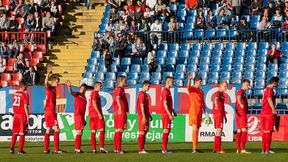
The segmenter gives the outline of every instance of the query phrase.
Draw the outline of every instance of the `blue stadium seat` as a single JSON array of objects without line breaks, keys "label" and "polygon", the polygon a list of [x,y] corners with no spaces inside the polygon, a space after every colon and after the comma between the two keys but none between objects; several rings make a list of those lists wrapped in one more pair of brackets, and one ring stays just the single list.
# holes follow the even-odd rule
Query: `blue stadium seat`
[{"label": "blue stadium seat", "polygon": [[267,78],[268,80],[273,77],[277,76],[277,72],[273,71],[271,71],[267,73]]},{"label": "blue stadium seat", "polygon": [[225,64],[227,65],[222,65],[222,71],[229,72],[227,71],[231,71],[232,67],[230,64]]},{"label": "blue stadium seat", "polygon": [[151,75],[152,81],[153,79],[156,80],[161,80],[162,76],[161,73],[157,72],[152,72]]},{"label": "blue stadium seat", "polygon": [[168,57],[170,58],[166,58],[166,65],[175,65],[176,63],[176,58],[172,57]]},{"label": "blue stadium seat", "polygon": [[246,45],[248,45],[244,42],[238,42],[236,48],[238,50],[245,50],[246,49]]},{"label": "blue stadium seat", "polygon": [[220,81],[223,80],[229,81],[230,79],[230,72],[223,72],[225,71],[221,72],[220,79]]},{"label": "blue stadium seat", "polygon": [[177,61],[176,60],[177,64],[187,64],[188,60],[186,57],[179,57]]},{"label": "blue stadium seat", "polygon": [[288,49],[288,42],[286,41],[284,42],[282,42],[282,48],[280,49],[284,50]]},{"label": "blue stadium seat", "polygon": [[199,68],[200,71],[204,71],[208,72],[209,70],[209,65],[207,64],[203,64],[205,65],[200,65]]},{"label": "blue stadium seat", "polygon": [[261,71],[257,71],[255,74],[256,79],[263,79],[264,81],[265,77],[265,72]]},{"label": "blue stadium seat", "polygon": [[239,65],[234,65],[233,70],[233,72],[242,72],[243,70],[243,65],[241,64],[237,64]]},{"label": "blue stadium seat", "polygon": [[224,53],[224,58],[232,58],[234,54],[235,53],[231,50],[225,50]]},{"label": "blue stadium seat", "polygon": [[235,50],[235,57],[244,57],[245,55],[245,50],[240,50],[242,49],[238,50]]},{"label": "blue stadium seat", "polygon": [[244,62],[244,58],[242,57],[236,57],[234,61],[234,65],[237,65],[245,63]]},{"label": "blue stadium seat", "polygon": [[201,52],[201,57],[210,57],[211,55],[211,50],[206,50],[204,48]]},{"label": "blue stadium seat", "polygon": [[131,64],[131,71],[129,72],[141,72],[141,66],[137,64],[133,64],[132,66]]},{"label": "blue stadium seat", "polygon": [[177,21],[183,23],[185,23],[186,15],[186,10],[178,10],[177,15]]},{"label": "blue stadium seat", "polygon": [[178,80],[184,80],[185,79],[185,75],[184,72],[176,72],[175,75],[175,79]]},{"label": "blue stadium seat", "polygon": [[96,51],[92,50],[91,52],[91,56],[89,57],[94,58],[100,58],[100,51]]},{"label": "blue stadium seat", "polygon": [[269,43],[267,42],[260,42],[259,45],[259,50],[263,49],[267,49],[266,50],[269,48]]},{"label": "blue stadium seat", "polygon": [[181,51],[189,51],[190,49],[190,45],[186,43],[182,43],[180,46]]},{"label": "blue stadium seat", "polygon": [[124,72],[129,73],[130,69],[130,67],[125,65],[122,65],[118,67],[118,72]]},{"label": "blue stadium seat", "polygon": [[188,16],[195,17],[197,16],[197,10],[193,9],[194,10],[189,10],[188,12]]},{"label": "blue stadium seat", "polygon": [[214,48],[213,47],[212,43],[204,43],[203,46],[203,51],[210,51]]},{"label": "blue stadium seat", "polygon": [[255,65],[254,64],[250,64],[245,66],[245,71],[250,72],[254,72],[255,70]]},{"label": "blue stadium seat", "polygon": [[202,29],[195,29],[195,32],[194,37],[197,39],[203,39],[204,37],[204,30]]},{"label": "blue stadium seat", "polygon": [[142,81],[143,82],[145,80],[150,80],[150,73],[148,72],[141,72],[140,74],[140,78]]},{"label": "blue stadium seat", "polygon": [[99,72],[95,74],[95,80],[99,81],[103,81],[104,79],[104,73],[100,72]]},{"label": "blue stadium seat", "polygon": [[168,57],[172,57],[177,58],[178,56],[178,52],[176,51],[169,51],[168,56]]},{"label": "blue stadium seat", "polygon": [[118,71],[117,66],[118,65],[113,65],[113,64],[110,66],[111,72],[117,72]]},{"label": "blue stadium seat", "polygon": [[277,72],[278,70],[278,65],[276,64],[269,64],[268,67],[268,71],[272,71],[275,72],[273,71]]},{"label": "blue stadium seat", "polygon": [[232,75],[232,79],[235,80],[241,80],[242,78],[242,72],[237,71],[239,72],[233,72]]},{"label": "blue stadium seat", "polygon": [[177,80],[177,78],[174,82],[174,85],[178,87],[182,87],[183,85],[183,81],[181,80]]},{"label": "blue stadium seat", "polygon": [[88,61],[88,65],[97,65],[98,61],[97,58],[90,58]]},{"label": "blue stadium seat", "polygon": [[248,50],[257,50],[257,43],[255,42],[249,42],[248,45]]},{"label": "blue stadium seat", "polygon": [[203,64],[201,65],[206,64],[210,64],[210,57],[201,57],[200,62],[200,64]]},{"label": "blue stadium seat", "polygon": [[109,80],[106,80],[104,83],[104,88],[113,89],[114,87],[114,82]]},{"label": "blue stadium seat", "polygon": [[258,56],[262,57],[266,57],[268,52],[267,49],[259,49],[258,52]]},{"label": "blue stadium seat", "polygon": [[254,73],[252,72],[245,72],[243,75],[243,79],[246,79],[253,80],[254,76]]},{"label": "blue stadium seat", "polygon": [[288,71],[288,64],[281,64],[280,67],[280,71]]},{"label": "blue stadium seat", "polygon": [[131,65],[131,58],[127,57],[123,57],[125,58],[122,58],[121,63],[121,65],[127,65],[125,66]]},{"label": "blue stadium seat", "polygon": [[142,72],[149,72],[150,70],[149,65],[142,65]]},{"label": "blue stadium seat", "polygon": [[164,50],[159,50],[157,53],[157,58],[163,58],[167,57],[167,52]]},{"label": "blue stadium seat", "polygon": [[211,59],[211,63],[214,64],[221,64],[221,57],[212,57]]},{"label": "blue stadium seat", "polygon": [[212,57],[218,57],[222,58],[223,52],[220,50],[214,50],[212,54]]},{"label": "blue stadium seat", "polygon": [[256,54],[256,50],[254,49],[252,50],[247,50],[246,52],[248,57],[249,56],[254,56],[255,58]]},{"label": "blue stadium seat", "polygon": [[[209,84],[209,80],[218,81],[219,79],[219,73],[217,72],[209,72],[209,76],[208,81]],[[212,81],[212,83],[213,83],[213,82]],[[215,82],[214,81],[214,83],[215,83]]]},{"label": "blue stadium seat", "polygon": [[186,65],[182,64],[178,64],[176,67],[176,72],[186,72]]},{"label": "blue stadium seat", "polygon": [[170,4],[170,6],[171,10],[175,12],[176,14],[177,12],[177,5],[175,4]]},{"label": "blue stadium seat", "polygon": [[180,49],[182,50],[179,52],[179,57],[187,57],[185,58],[189,57],[189,51],[188,50],[184,50]]},{"label": "blue stadium seat", "polygon": [[208,75],[207,72],[201,71],[199,71],[197,75],[201,77],[203,80],[207,80]]},{"label": "blue stadium seat", "polygon": [[154,85],[160,84],[160,81],[158,80],[152,79],[151,82],[151,84],[156,84]]},{"label": "blue stadium seat", "polygon": [[199,50],[200,52],[201,48],[202,48],[200,43],[193,43],[192,46],[192,50]]},{"label": "blue stadium seat", "polygon": [[169,51],[178,51],[179,49],[179,44],[177,43],[172,43],[174,44],[169,44]]},{"label": "blue stadium seat", "polygon": [[235,28],[231,28],[228,30],[228,34],[227,34],[230,39],[235,39],[237,35],[237,29]]},{"label": "blue stadium seat", "polygon": [[105,65],[105,59],[103,58],[99,58],[98,62],[99,60],[99,65]]},{"label": "blue stadium seat", "polygon": [[156,63],[160,65],[166,64],[165,63],[165,58],[156,58]]},{"label": "blue stadium seat", "polygon": [[114,57],[113,60],[114,60],[113,63],[115,65],[120,65],[120,58],[116,57]]},{"label": "blue stadium seat", "polygon": [[258,57],[257,62],[257,64],[265,64],[267,60],[267,57],[265,56],[261,57]]},{"label": "blue stadium seat", "polygon": [[[279,88],[285,88],[285,90],[288,86],[288,80],[284,78],[285,79],[281,78],[280,77],[279,84]],[[288,94],[288,93],[287,92],[287,94]]]},{"label": "blue stadium seat", "polygon": [[165,43],[163,43],[159,45],[159,50],[164,51],[168,51],[168,45]]},{"label": "blue stadium seat", "polygon": [[259,22],[260,20],[260,15],[253,15],[251,19],[251,22]]},{"label": "blue stadium seat", "polygon": [[184,33],[184,38],[187,39],[192,39],[193,37],[193,32],[189,30],[185,30]]},{"label": "blue stadium seat", "polygon": [[207,29],[205,32],[205,37],[208,39],[215,39],[215,30],[213,29]]},{"label": "blue stadium seat", "polygon": [[128,80],[138,80],[139,78],[138,73],[136,72],[130,72],[128,75]]},{"label": "blue stadium seat", "polygon": [[93,78],[94,73],[90,72],[85,72],[83,76],[83,78]]},{"label": "blue stadium seat", "polygon": [[178,30],[182,31],[182,30],[186,29],[183,27],[185,26],[185,22],[179,22],[178,25]]},{"label": "blue stadium seat", "polygon": [[259,24],[259,22],[250,22],[250,28],[253,29],[257,29],[257,28]]},{"label": "blue stadium seat", "polygon": [[255,84],[254,88],[260,89],[258,88],[264,88],[265,84],[265,80],[261,79],[257,79],[255,82]]},{"label": "blue stadium seat", "polygon": [[267,70],[266,65],[267,64],[258,64],[256,68],[256,71],[261,71],[265,72]]},{"label": "blue stadium seat", "polygon": [[197,65],[195,64],[189,64],[187,70],[190,72],[196,72],[197,70]]},{"label": "blue stadium seat", "polygon": [[199,57],[200,55],[200,50],[195,50],[193,49],[190,53],[190,57]]},{"label": "blue stadium seat", "polygon": [[105,66],[106,65],[99,65],[98,68],[98,72],[103,72],[103,73],[107,72],[107,70]]},{"label": "blue stadium seat", "polygon": [[256,62],[256,61],[255,57],[246,57],[246,63],[251,64],[255,64]]},{"label": "blue stadium seat", "polygon": [[225,50],[232,50],[232,52],[235,48],[235,44],[233,43],[228,42],[227,44],[226,42]]},{"label": "blue stadium seat", "polygon": [[220,70],[220,64],[212,64],[210,68],[210,71],[213,72],[219,72]]},{"label": "blue stadium seat", "polygon": [[199,62],[198,57],[190,57],[188,61],[189,64],[198,64]]},{"label": "blue stadium seat", "polygon": [[98,70],[96,70],[96,66],[94,65],[89,65],[87,66],[86,67],[86,71],[89,72],[94,73]]},{"label": "blue stadium seat", "polygon": [[226,29],[218,29],[217,32],[217,38],[219,39],[227,37],[226,36]]},{"label": "blue stadium seat", "polygon": [[[194,22],[188,22],[188,24],[186,19],[185,29],[184,30],[188,31],[192,31],[195,27]],[[193,18],[192,21],[195,21],[195,16],[194,18],[193,16],[194,20]],[[193,32],[192,35],[193,37]],[[189,18],[189,17],[188,16],[188,18]]]},{"label": "blue stadium seat", "polygon": [[137,81],[135,80],[128,80],[127,83],[128,86],[133,86],[137,85]]},{"label": "blue stadium seat", "polygon": [[175,71],[174,66],[175,65],[166,65],[164,68],[164,72],[174,72]]},{"label": "blue stadium seat", "polygon": [[140,58],[132,58],[132,64],[135,64],[142,65],[142,59]]},{"label": "blue stadium seat", "polygon": [[214,50],[219,51],[220,49],[220,51],[224,50],[224,46],[223,43],[217,42],[214,44]]},{"label": "blue stadium seat", "polygon": [[116,80],[116,74],[113,72],[109,72],[105,73],[105,80]]},{"label": "blue stadium seat", "polygon": [[225,65],[232,64],[233,60],[232,57],[225,57],[222,62],[222,65]]},{"label": "blue stadium seat", "polygon": [[173,72],[165,72],[164,71],[162,80],[165,81],[168,76],[173,77]]}]

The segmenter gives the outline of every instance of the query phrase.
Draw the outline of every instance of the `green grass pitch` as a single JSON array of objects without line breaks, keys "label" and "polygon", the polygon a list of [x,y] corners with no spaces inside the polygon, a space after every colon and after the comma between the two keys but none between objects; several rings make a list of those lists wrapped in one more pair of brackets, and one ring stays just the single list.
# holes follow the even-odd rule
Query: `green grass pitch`
[{"label": "green grass pitch", "polygon": [[[52,154],[43,154],[43,143],[41,142],[36,143],[26,142],[24,149],[28,154],[23,155],[9,155],[9,142],[0,142],[0,162],[75,162],[81,161],[98,162],[104,162],[108,161],[119,162],[159,162],[177,161],[181,162],[185,161],[194,162],[237,162],[241,161],[246,162],[273,162],[271,161],[280,162],[288,162],[288,142],[272,142],[272,149],[277,153],[266,155],[260,154],[261,150],[261,142],[247,142],[247,150],[252,152],[252,154],[235,154],[235,143],[222,143],[222,148],[227,151],[227,154],[218,154],[212,153],[213,143],[199,143],[199,149],[204,153],[192,154],[191,151],[192,143],[169,143],[168,147],[174,154],[165,155],[161,154],[161,143],[147,143],[145,148],[150,154],[144,155],[139,155],[137,151],[137,143],[133,142],[123,142],[123,149],[128,153],[121,155],[112,153],[113,151],[113,145],[111,141],[105,145],[109,152],[109,154],[91,154],[91,146],[89,141],[83,141],[82,146],[83,154],[74,154],[74,142],[61,142],[59,147],[63,150],[68,152],[62,155]],[[53,144],[50,145],[50,150],[53,150]],[[17,151],[17,146],[14,151]]]}]

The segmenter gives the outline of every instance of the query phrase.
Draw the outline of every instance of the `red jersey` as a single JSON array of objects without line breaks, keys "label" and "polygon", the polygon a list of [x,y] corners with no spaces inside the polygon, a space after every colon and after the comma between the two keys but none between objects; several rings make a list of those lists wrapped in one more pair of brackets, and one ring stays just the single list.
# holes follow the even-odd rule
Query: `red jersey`
[{"label": "red jersey", "polygon": [[13,110],[14,114],[25,114],[25,108],[24,106],[25,104],[28,105],[28,94],[26,92],[20,91],[18,91],[14,93],[12,98],[13,106]]},{"label": "red jersey", "polygon": [[272,110],[272,109],[269,104],[268,101],[269,98],[272,98],[273,103],[275,106],[276,100],[274,94],[274,92],[272,88],[268,87],[266,87],[263,92],[264,93],[263,96],[262,108],[261,113],[263,115],[273,115]]},{"label": "red jersey", "polygon": [[[213,96],[213,106],[212,113],[215,114],[219,114],[224,115],[225,113],[224,103],[225,101],[225,97],[223,92],[217,91]],[[215,99],[216,98],[218,97],[218,103],[217,101],[218,106],[218,110],[216,110]]]},{"label": "red jersey", "polygon": [[161,105],[162,115],[168,115],[165,109],[164,105],[164,101],[167,101],[168,110],[169,110],[171,114],[173,110],[173,104],[171,92],[168,88],[165,87],[162,91],[161,96]]},{"label": "red jersey", "polygon": [[82,94],[78,92],[76,92],[74,96],[74,115],[78,115],[85,116],[87,101],[85,95]]},{"label": "red jersey", "polygon": [[[278,59],[284,55],[281,51],[275,49],[274,53],[273,53],[273,50],[269,50],[268,53],[270,55],[270,57],[272,57],[273,59]],[[273,54],[273,55],[272,55]]]},{"label": "red jersey", "polygon": [[141,104],[145,105],[144,106],[144,114],[147,119],[149,118],[150,114],[149,109],[149,105],[148,96],[145,92],[141,91],[140,91],[138,95],[137,104],[137,108],[138,116],[142,118],[143,116],[141,109]]},{"label": "red jersey", "polygon": [[55,113],[56,105],[56,87],[49,86],[47,87],[46,88],[46,100],[45,111],[49,111],[50,112]]},{"label": "red jersey", "polygon": [[128,111],[128,101],[126,97],[124,88],[119,86],[115,89],[115,90],[113,106],[114,108],[114,112],[117,112],[119,108],[118,109],[118,105],[116,99],[117,96],[120,96],[120,103],[122,110],[122,112],[127,113]]},{"label": "red jersey", "polygon": [[99,111],[101,114],[102,115],[101,99],[101,98],[98,91],[92,91],[90,99],[89,112],[90,116],[98,116],[98,114],[93,105],[94,100],[95,101]]},{"label": "red jersey", "polygon": [[[248,110],[248,103],[245,91],[243,89],[239,89],[236,94],[236,112],[244,114],[247,114]],[[241,98],[241,103],[242,103],[244,107],[242,108],[239,103],[238,100],[238,96],[242,97]]]}]

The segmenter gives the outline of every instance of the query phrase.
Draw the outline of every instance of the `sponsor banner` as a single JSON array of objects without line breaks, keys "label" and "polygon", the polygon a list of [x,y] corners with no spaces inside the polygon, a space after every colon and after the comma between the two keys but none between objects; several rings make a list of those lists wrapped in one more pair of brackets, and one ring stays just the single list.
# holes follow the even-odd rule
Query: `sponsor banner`
[{"label": "sponsor banner", "polygon": [[[261,121],[262,121],[261,115],[248,115],[248,140],[251,141],[262,141],[262,125]],[[279,126],[273,133],[272,138],[273,141],[288,141],[288,115],[280,115]]]},{"label": "sponsor banner", "polygon": [[[44,141],[45,128],[44,115],[30,115],[29,125],[26,137],[26,140],[31,141]],[[73,113],[59,113],[57,117],[60,129],[60,138],[62,141],[69,140],[74,140],[76,133],[74,129],[74,122]],[[185,121],[186,115],[179,115],[172,121],[172,127],[171,132],[169,137],[169,141],[174,142],[185,142]],[[128,114],[127,128],[123,134],[123,141],[137,141],[138,135],[138,115],[132,114]],[[162,123],[161,116],[156,114],[152,114],[153,120],[150,124],[150,128],[147,134],[147,141],[162,141]],[[10,141],[12,133],[12,125],[13,115],[0,115],[0,123],[1,127],[0,134],[0,141]],[[114,134],[114,125],[113,114],[104,115],[106,127],[105,136],[105,141],[113,140]],[[85,126],[82,139],[85,140],[90,140],[89,120],[89,116],[86,116],[87,125]],[[53,140],[53,136],[51,136],[49,140]],[[97,132],[96,136],[99,137],[99,132]]]},{"label": "sponsor banner", "polygon": [[[29,112],[32,114],[40,114],[44,113],[45,95],[45,86],[30,86],[27,91],[29,95]],[[189,95],[186,87],[175,87],[171,89],[174,104],[174,108],[177,113],[184,114],[188,114],[190,105]],[[74,97],[68,93],[68,89],[66,85],[62,84],[57,87],[57,111],[64,113],[73,113],[74,107]],[[15,91],[17,91],[17,87],[6,87],[0,89],[0,114],[10,114],[12,111],[12,96]],[[150,112],[156,114],[160,113],[160,100],[162,88],[162,85],[152,85],[148,92],[149,98]],[[239,85],[229,85],[228,89],[225,94],[225,109],[228,114],[234,114],[234,111],[236,99],[236,91],[239,87]],[[129,114],[137,114],[136,104],[137,100],[137,96],[142,87],[138,86],[133,86],[125,89],[129,104]],[[109,89],[103,89],[100,94],[102,101],[102,105],[103,113],[106,114],[113,113],[112,105],[113,101],[113,90]],[[218,85],[206,85],[201,87],[205,94],[205,102],[209,113],[212,108],[213,104],[212,99],[213,94],[218,90]],[[91,91],[88,91],[86,94],[87,99],[90,100]],[[78,87],[72,86],[73,91],[77,91]]]},{"label": "sponsor banner", "polygon": [[[201,126],[199,130],[199,137],[198,135],[199,142],[203,142],[214,141],[215,132],[213,115],[211,115],[209,116],[211,120],[209,121],[203,113],[202,118],[202,122]],[[231,142],[233,142],[233,115],[229,114],[226,115],[227,119],[227,123],[224,123],[222,137],[222,141]],[[192,126],[189,126],[189,115],[186,115],[186,124],[185,122],[186,130],[185,140],[187,143],[187,141],[191,142],[192,140]]]}]

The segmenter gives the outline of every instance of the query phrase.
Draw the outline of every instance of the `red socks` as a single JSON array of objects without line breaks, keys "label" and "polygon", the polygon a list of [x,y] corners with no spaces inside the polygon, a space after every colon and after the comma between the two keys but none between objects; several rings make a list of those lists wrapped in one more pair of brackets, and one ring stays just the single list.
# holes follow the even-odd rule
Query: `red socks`
[{"label": "red socks", "polygon": [[241,146],[240,148],[241,142],[241,132],[237,132],[236,135],[236,146],[237,150],[241,150]]},{"label": "red socks", "polygon": [[167,146],[169,133],[163,133],[162,136],[162,151],[167,151]]},{"label": "red socks", "polygon": [[247,132],[242,132],[241,137],[241,150],[245,150],[246,148],[245,147],[247,139]]},{"label": "red socks", "polygon": [[145,138],[145,134],[139,134],[138,139],[138,148],[139,152],[143,151],[144,150]]},{"label": "red socks", "polygon": [[215,136],[214,141],[214,151],[219,152],[221,151],[221,136]]},{"label": "red socks", "polygon": [[90,137],[92,148],[92,150],[96,150],[96,132],[91,132],[91,137]]},{"label": "red socks", "polygon": [[15,144],[17,140],[17,134],[13,134],[12,136],[10,148],[12,150],[14,150]]},{"label": "red socks", "polygon": [[116,143],[117,141],[116,145],[117,143],[117,151],[120,152],[122,151],[122,145],[121,147],[122,141],[122,136],[123,132],[118,132],[117,138]]},{"label": "red socks", "polygon": [[117,146],[118,134],[120,133],[116,132],[114,134],[114,150],[118,151],[117,150]]},{"label": "red socks", "polygon": [[80,150],[82,141],[81,140],[82,135],[78,134],[77,133],[75,140],[75,150]]},{"label": "red socks", "polygon": [[104,148],[105,135],[105,131],[100,131],[100,148]]},{"label": "red socks", "polygon": [[44,151],[48,151],[49,147],[50,139],[50,134],[49,133],[45,133],[44,140]]},{"label": "red socks", "polygon": [[25,135],[20,135],[19,141],[19,145],[18,152],[23,152],[24,145],[25,139]]},{"label": "red socks", "polygon": [[59,151],[59,132],[54,132],[54,143],[55,151]]},{"label": "red socks", "polygon": [[266,146],[265,147],[266,151],[269,151],[270,149],[272,138],[272,132],[267,132],[266,135]]}]

